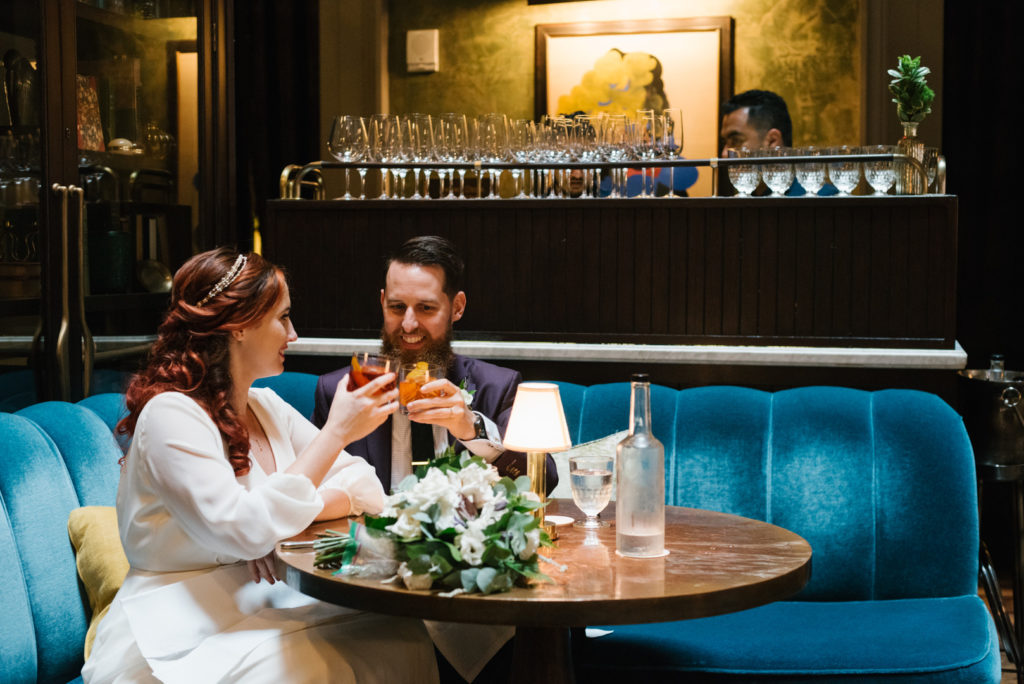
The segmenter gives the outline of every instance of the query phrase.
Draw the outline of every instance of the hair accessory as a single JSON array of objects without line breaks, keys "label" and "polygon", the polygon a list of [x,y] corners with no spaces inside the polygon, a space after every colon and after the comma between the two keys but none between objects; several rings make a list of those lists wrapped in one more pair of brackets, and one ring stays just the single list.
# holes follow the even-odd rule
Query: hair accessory
[{"label": "hair accessory", "polygon": [[217,282],[204,298],[199,301],[195,306],[202,307],[210,300],[219,294],[233,282],[247,263],[247,257],[243,254],[239,254],[231,269]]}]

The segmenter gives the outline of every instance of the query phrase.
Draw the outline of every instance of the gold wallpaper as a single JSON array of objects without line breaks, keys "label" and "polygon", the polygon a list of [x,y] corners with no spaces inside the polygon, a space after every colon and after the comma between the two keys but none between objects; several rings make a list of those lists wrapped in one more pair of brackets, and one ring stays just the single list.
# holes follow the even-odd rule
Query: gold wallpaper
[{"label": "gold wallpaper", "polygon": [[[491,112],[504,112],[518,118],[533,118],[534,28],[536,24],[676,17],[731,16],[735,21],[734,85],[737,92],[756,87],[776,91],[788,102],[794,125],[794,145],[857,143],[861,104],[859,0],[593,0],[529,6],[525,0],[390,0],[388,45],[390,111],[397,113],[457,111],[475,115]],[[406,73],[405,46],[406,30],[439,28],[440,32],[440,72],[428,74]]]}]

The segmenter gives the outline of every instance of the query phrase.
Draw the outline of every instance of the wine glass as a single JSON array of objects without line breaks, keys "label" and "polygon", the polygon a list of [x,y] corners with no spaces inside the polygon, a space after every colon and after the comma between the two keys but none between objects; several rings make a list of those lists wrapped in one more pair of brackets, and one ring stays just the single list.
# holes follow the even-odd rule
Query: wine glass
[{"label": "wine glass", "polygon": [[[447,112],[440,115],[439,119],[437,141],[437,154],[439,161],[446,163],[456,163],[464,160],[463,156],[467,141],[467,124],[465,114]],[[456,168],[450,168],[451,180],[446,198],[454,199],[455,178]],[[459,185],[461,194],[463,183],[464,169],[458,169],[460,181]]]},{"label": "wine glass", "polygon": [[[536,152],[535,145],[536,128],[533,122],[525,119],[518,119],[510,122],[509,131],[510,135],[509,144],[511,155],[516,162],[529,163],[533,161]],[[528,196],[526,192],[526,179],[521,168],[512,169],[512,174],[515,187],[519,189],[516,198],[524,198]],[[524,182],[520,185],[520,177]]]},{"label": "wine glass", "polygon": [[[728,166],[728,178],[740,196],[749,196],[757,187],[760,180],[760,171],[758,165],[749,163],[737,163]],[[725,153],[725,158],[748,159],[757,155],[748,148],[742,147],[740,148],[726,148]]]},{"label": "wine glass", "polygon": [[[677,108],[668,108],[663,110],[663,125],[661,143],[661,147],[664,156],[670,159],[680,158],[683,147],[683,119],[681,109]],[[675,195],[675,190],[674,178],[676,167],[669,167],[669,196]]]},{"label": "wine glass", "polygon": [[[483,116],[479,123],[479,152],[481,161],[491,163],[507,162],[509,154],[507,121],[504,114],[491,113]],[[487,172],[489,180],[488,196],[492,199],[500,198],[500,190],[499,186],[501,171],[490,168]]]},{"label": "wine glass", "polygon": [[[830,181],[839,191],[838,196],[849,197],[851,191],[856,187],[860,180],[860,163],[855,160],[841,160],[828,163],[828,173]],[[853,151],[851,147],[844,145],[829,148],[828,153],[834,156],[852,155]]]},{"label": "wine glass", "polygon": [[[367,154],[367,134],[364,122],[361,118],[349,115],[340,115],[334,118],[327,144],[329,152],[338,161],[348,163],[361,161]],[[350,169],[345,169],[346,189],[344,199],[351,199],[350,188]]]},{"label": "wine glass", "polygon": [[784,196],[794,181],[794,169],[792,164],[787,161],[788,157],[792,156],[792,149],[780,146],[768,150],[763,154],[771,158],[778,158],[782,163],[765,164],[762,168],[762,177],[765,183],[771,190],[774,196],[779,197]]},{"label": "wine glass", "polygon": [[[385,129],[390,116],[386,114],[375,114],[370,117],[367,125],[368,137],[367,157],[368,161],[382,162],[386,161],[385,140]],[[379,172],[380,176],[380,191],[379,200],[388,198],[387,189],[387,180],[388,172],[386,168],[381,168]],[[359,169],[361,179],[365,180],[366,169]]]},{"label": "wine glass", "polygon": [[[429,162],[434,158],[435,150],[435,142],[431,115],[414,113],[408,116],[408,129],[410,148],[410,156],[413,163],[420,162]],[[426,171],[426,187],[424,195],[420,195],[420,168],[414,166],[413,170],[414,192],[411,198],[418,199],[425,197],[429,198],[430,171]]]},{"label": "wine glass", "polygon": [[[874,195],[886,195],[895,182],[895,171],[892,159],[881,161],[864,161],[865,178],[874,191]],[[894,154],[896,149],[894,145],[871,145],[859,147],[859,154],[869,155]]]},{"label": "wine glass", "polygon": [[409,123],[407,119],[396,115],[389,115],[385,120],[383,141],[384,145],[384,161],[393,164],[392,173],[396,186],[394,196],[399,199],[404,198],[404,181],[409,169],[404,166],[410,159],[412,155]]},{"label": "wine glass", "polygon": [[[608,116],[602,129],[602,142],[601,147],[603,160],[613,162],[621,162],[629,159],[631,124],[628,116],[624,114],[613,114]],[[610,170],[611,182],[609,193],[611,197],[625,196],[625,168],[617,167]]]},{"label": "wine glass", "polygon": [[578,508],[587,516],[584,521],[575,521],[574,526],[589,529],[606,527],[610,524],[596,517],[609,503],[612,490],[612,479],[615,468],[613,458],[609,456],[581,455],[569,458],[570,485],[573,499]]},{"label": "wine glass", "polygon": [[[637,122],[636,153],[637,159],[646,160],[653,159],[659,155],[660,142],[658,138],[658,118],[654,111],[650,109],[637,110]],[[646,168],[641,167],[641,188],[640,197],[648,197],[648,176]],[[653,197],[653,186],[651,194]]]},{"label": "wine glass", "polygon": [[[825,180],[825,165],[821,162],[808,161],[795,164],[795,175],[796,179],[808,195],[815,195],[823,187]],[[799,156],[814,157],[821,155],[821,150],[814,146],[807,146],[798,149]]]}]

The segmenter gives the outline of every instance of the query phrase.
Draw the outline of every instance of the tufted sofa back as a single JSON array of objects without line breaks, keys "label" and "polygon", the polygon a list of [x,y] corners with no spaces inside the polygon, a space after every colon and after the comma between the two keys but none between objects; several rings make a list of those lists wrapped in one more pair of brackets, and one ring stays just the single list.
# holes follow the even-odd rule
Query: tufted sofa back
[{"label": "tufted sofa back", "polygon": [[80,591],[73,550],[69,541],[67,527],[70,510],[85,505],[114,505],[121,453],[108,426],[90,409],[63,402],[48,402],[31,405],[14,414],[0,412],[0,585],[5,589],[0,624],[0,670],[4,682],[66,682],[78,678],[87,623],[88,607],[84,592]]},{"label": "tufted sofa back", "polygon": [[[806,538],[814,550],[812,579],[797,598],[804,600],[858,600],[968,595],[976,591],[979,539],[973,454],[961,417],[935,395],[909,390],[862,391],[836,387],[807,387],[772,393],[738,387],[716,386],[680,390],[652,385],[652,427],[666,449],[666,504],[715,510],[763,520],[789,529]],[[588,386],[558,383],[574,445],[628,428],[629,383],[616,383]]]}]

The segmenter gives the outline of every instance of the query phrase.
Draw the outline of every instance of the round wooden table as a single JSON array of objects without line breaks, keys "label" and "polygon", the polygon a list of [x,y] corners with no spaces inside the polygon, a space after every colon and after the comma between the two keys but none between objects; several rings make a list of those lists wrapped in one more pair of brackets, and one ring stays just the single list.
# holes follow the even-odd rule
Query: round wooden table
[{"label": "round wooden table", "polygon": [[[600,516],[613,524],[592,533],[570,525],[558,525],[557,548],[541,550],[553,563],[541,562],[540,567],[553,581],[492,595],[468,594],[442,598],[437,591],[410,591],[397,584],[347,577],[313,567],[313,549],[276,550],[276,570],[288,585],[308,595],[340,605],[380,613],[453,622],[516,625],[514,681],[574,682],[569,647],[569,627],[654,622],[697,618],[742,610],[790,597],[799,591],[810,578],[811,547],[801,536],[768,523],[717,512],[677,507],[666,507],[666,556],[647,560],[621,557],[615,551],[614,504]],[[317,532],[327,529],[348,530],[348,520],[317,523],[292,540],[314,539]],[[583,516],[569,500],[553,500],[547,508],[548,515],[567,515],[580,520]]]}]

